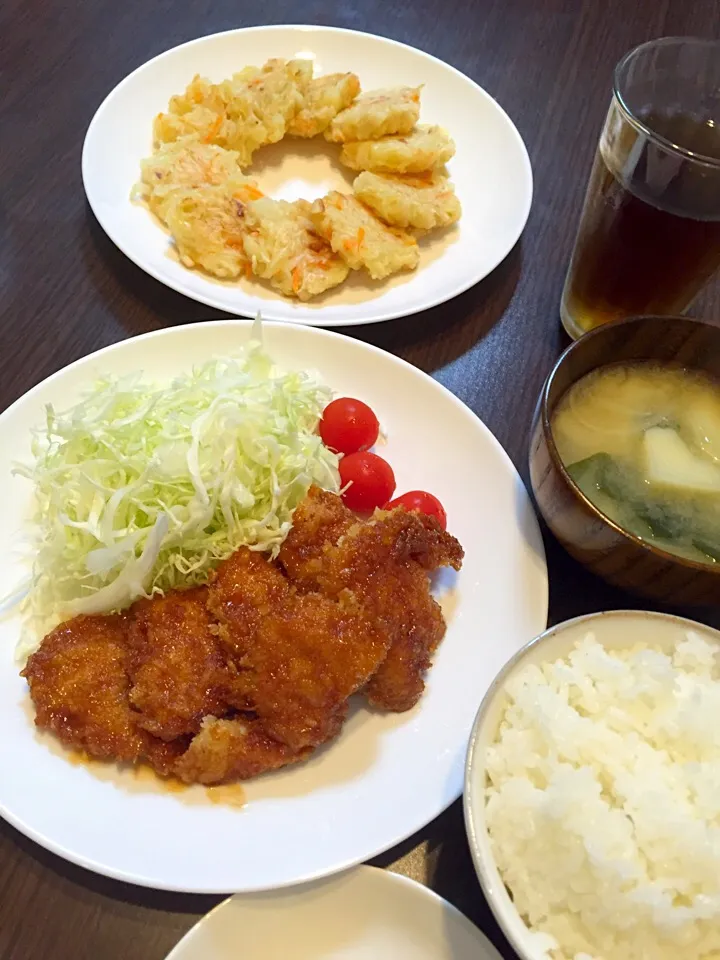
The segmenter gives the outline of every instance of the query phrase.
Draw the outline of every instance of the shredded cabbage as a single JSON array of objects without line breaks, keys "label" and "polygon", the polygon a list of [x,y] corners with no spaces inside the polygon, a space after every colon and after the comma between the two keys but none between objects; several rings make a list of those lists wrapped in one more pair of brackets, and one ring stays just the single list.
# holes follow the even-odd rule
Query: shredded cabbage
[{"label": "shredded cabbage", "polygon": [[255,339],[235,357],[215,359],[164,386],[147,383],[141,375],[99,380],[79,404],[62,413],[48,405],[44,427],[33,432],[33,464],[15,469],[34,482],[38,541],[28,604],[32,626],[20,642],[26,654],[52,625],[71,615],[120,609],[139,596],[205,581],[211,568],[242,545],[276,555],[291,526],[292,513],[312,483],[333,491],[339,490],[338,457],[325,447],[316,432],[318,420],[333,394],[310,373],[280,371]]}]

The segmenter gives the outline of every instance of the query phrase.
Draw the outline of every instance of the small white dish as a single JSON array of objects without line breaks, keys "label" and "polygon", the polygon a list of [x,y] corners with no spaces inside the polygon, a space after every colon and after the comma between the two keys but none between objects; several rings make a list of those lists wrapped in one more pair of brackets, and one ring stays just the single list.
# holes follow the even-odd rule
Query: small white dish
[{"label": "small white dish", "polygon": [[456,908],[427,888],[405,877],[370,867],[364,866],[336,877],[289,891],[250,896],[235,896],[219,905],[190,930],[165,960],[323,960],[501,960],[500,955],[481,932]]},{"label": "small white dish", "polygon": [[[422,311],[456,296],[489,274],[511,250],[525,226],[532,198],[532,174],[526,148],[513,123],[489,94],[453,67],[412,47],[378,36],[330,27],[292,25],[251,27],[203,37],[166,51],[132,72],[103,100],[88,129],[83,149],[82,174],[88,201],[103,229],[124,254],[157,280],[195,300],[236,315],[253,316],[260,308],[266,318],[316,325],[340,326],[376,322]],[[158,112],[166,110],[170,96],[182,92],[197,72],[219,82],[248,64],[259,64],[272,57],[313,59],[316,74],[353,70],[365,88],[423,84],[421,122],[445,125],[457,143],[457,152],[448,168],[464,208],[458,226],[423,239],[419,268],[376,283],[358,271],[338,289],[306,305],[287,299],[257,280],[221,282],[199,271],[186,269],[178,260],[168,235],[146,209],[131,202],[130,192],[139,175],[140,160],[152,152],[152,120]],[[271,197],[293,200],[302,197],[311,201],[332,189],[350,190],[354,174],[337,161],[338,148],[319,140],[287,140],[258,152],[256,162],[248,170]]]},{"label": "small white dish", "polygon": [[[406,714],[389,714],[371,710],[358,698],[340,736],[308,761],[246,783],[244,808],[209,801],[201,786],[172,794],[155,777],[139,780],[135,772],[104,764],[73,764],[52,735],[35,732],[32,703],[13,654],[21,623],[17,613],[0,619],[0,765],[13,776],[0,777],[0,814],[25,834],[60,855],[100,873],[155,888],[218,893],[264,890],[316,879],[365,861],[422,828],[461,794],[466,744],[478,704],[503,662],[547,624],[547,571],[539,528],[525,488],[507,454],[481,421],[444,387],[411,365],[361,341],[307,326],[270,323],[262,325],[267,352],[284,368],[314,370],[339,395],[360,397],[376,411],[388,440],[379,450],[394,468],[398,493],[417,488],[431,490],[446,507],[449,528],[467,549],[460,575],[441,574],[435,585],[449,625],[419,704]],[[0,415],[0,596],[12,595],[25,573],[18,559],[28,544],[24,519],[32,501],[30,483],[11,473],[13,462],[29,460],[30,426],[43,422],[47,402],[66,408],[95,377],[140,372],[159,383],[211,357],[230,355],[249,340],[251,321],[223,320],[165,329],[119,343],[80,360],[40,384]]]},{"label": "small white dish", "polygon": [[709,643],[720,644],[720,632],[702,624],[672,615],[646,611],[610,611],[585,615],[559,624],[547,630],[516,653],[502,669],[488,690],[477,714],[469,743],[465,773],[464,810],[467,834],[475,867],[482,889],[499,925],[521,960],[533,960],[539,954],[533,936],[518,912],[498,871],[491,849],[485,817],[485,751],[495,740],[501,719],[508,702],[505,687],[510,678],[527,665],[545,663],[566,657],[587,634],[592,632],[597,642],[610,650],[626,649],[637,644],[646,644],[668,651],[677,645],[683,630],[692,630]]}]

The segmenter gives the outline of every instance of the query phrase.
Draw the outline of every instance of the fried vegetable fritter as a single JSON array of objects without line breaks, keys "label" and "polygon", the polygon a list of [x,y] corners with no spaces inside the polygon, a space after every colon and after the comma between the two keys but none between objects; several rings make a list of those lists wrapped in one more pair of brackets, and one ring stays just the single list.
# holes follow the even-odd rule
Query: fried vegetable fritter
[{"label": "fried vegetable fritter", "polygon": [[220,147],[190,139],[182,139],[162,146],[150,157],[141,161],[141,176],[144,197],[153,212],[165,221],[165,207],[172,192],[179,187],[190,189],[206,186],[218,186],[231,179],[239,186],[246,184],[256,187],[254,181],[241,177],[237,152],[226,150]]},{"label": "fried vegetable fritter", "polygon": [[350,270],[344,260],[335,254],[328,243],[316,233],[309,217],[310,204],[301,200],[291,203],[286,201],[264,198],[247,204],[244,219],[244,248],[254,274],[270,282],[272,286],[287,296],[294,296],[302,301],[306,301],[343,282]]},{"label": "fried vegetable fritter", "polygon": [[353,269],[365,268],[373,279],[381,279],[405,269],[415,269],[419,261],[419,249],[415,238],[397,229],[385,225],[355,197],[334,191],[313,204],[310,216],[316,230],[345,261]]},{"label": "fried vegetable fritter", "polygon": [[359,96],[352,105],[338,114],[325,132],[326,139],[332,142],[345,143],[356,141],[372,140],[388,135],[402,135],[409,134],[419,119],[420,107],[420,87],[397,87],[371,91]]},{"label": "fried vegetable fritter", "polygon": [[457,221],[461,214],[461,205],[448,178],[437,174],[398,176],[363,172],[354,180],[353,189],[356,196],[385,222],[396,227],[426,230],[447,226]]},{"label": "fried vegetable fritter", "polygon": [[381,139],[371,139],[345,144],[340,155],[340,162],[354,170],[367,170],[379,173],[414,174],[440,169],[455,155],[455,144],[447,132],[439,126],[419,125],[407,136],[388,136]]},{"label": "fried vegetable fritter", "polygon": [[169,195],[164,206],[165,217],[183,263],[187,267],[199,267],[222,279],[230,279],[246,274],[249,270],[249,261],[244,247],[246,203],[263,196],[252,182],[240,177],[216,186],[204,186],[191,189],[178,188]]},{"label": "fried vegetable fritter", "polygon": [[238,152],[240,167],[250,165],[253,154],[259,147],[279,141],[286,133],[288,123],[303,105],[306,91],[312,75],[311,61],[271,59],[262,68],[248,67],[219,84],[213,84],[207,79],[196,76],[183,94],[172,98],[167,113],[159,113],[155,119],[153,130],[156,145],[191,136],[206,144],[213,144]]},{"label": "fried vegetable fritter", "polygon": [[306,138],[311,138],[325,131],[337,114],[352,104],[361,89],[358,77],[352,73],[336,73],[312,79],[307,88],[302,107],[288,124],[287,132],[293,135]]}]

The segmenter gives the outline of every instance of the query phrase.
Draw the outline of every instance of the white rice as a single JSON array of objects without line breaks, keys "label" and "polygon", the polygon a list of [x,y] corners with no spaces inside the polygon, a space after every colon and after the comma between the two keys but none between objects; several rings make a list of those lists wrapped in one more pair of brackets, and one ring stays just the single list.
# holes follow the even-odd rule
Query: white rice
[{"label": "white rice", "polygon": [[496,742],[487,752],[487,822],[496,863],[520,914],[535,934],[537,960],[708,960],[720,958],[720,673],[715,647],[689,632],[671,655],[645,647],[610,653],[589,634],[565,660],[523,669],[505,686],[509,701]]}]

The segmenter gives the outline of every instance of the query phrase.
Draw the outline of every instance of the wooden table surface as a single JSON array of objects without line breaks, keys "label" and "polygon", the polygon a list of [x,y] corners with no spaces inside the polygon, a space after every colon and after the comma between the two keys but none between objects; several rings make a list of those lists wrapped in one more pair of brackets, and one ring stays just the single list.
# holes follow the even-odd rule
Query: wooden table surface
[{"label": "wooden table surface", "polygon": [[[644,40],[663,35],[720,36],[720,7],[716,0],[418,0],[265,1],[261,6],[229,0],[145,3],[141,0],[3,0],[0,16],[0,116],[3,132],[0,154],[0,410],[58,368],[109,343],[162,327],[221,315],[166,289],[129,262],[104,235],[86,204],[81,183],[80,156],[85,128],[105,94],[130,71],[159,52],[197,36],[256,23],[253,13],[269,23],[300,22],[342,26],[379,33],[426,50],[465,72],[494,96],[514,120],[527,144],[535,174],[535,199],[523,238],[493,275],[452,302],[418,316],[352,330],[352,334],[394,352],[436,377],[475,411],[502,441],[525,479],[528,423],[543,380],[566,341],[558,320],[558,302],[589,166],[608,101],[613,66],[625,51]],[[183,933],[219,899],[152,892],[99,877],[54,857],[0,821],[0,960],[161,960]],[[471,866],[459,801],[412,839],[375,861],[425,882],[463,910],[511,957],[482,897]],[[550,622],[604,608],[639,605],[586,574],[546,535],[551,590]],[[720,300],[716,284],[698,300],[691,313],[720,322]]]}]

